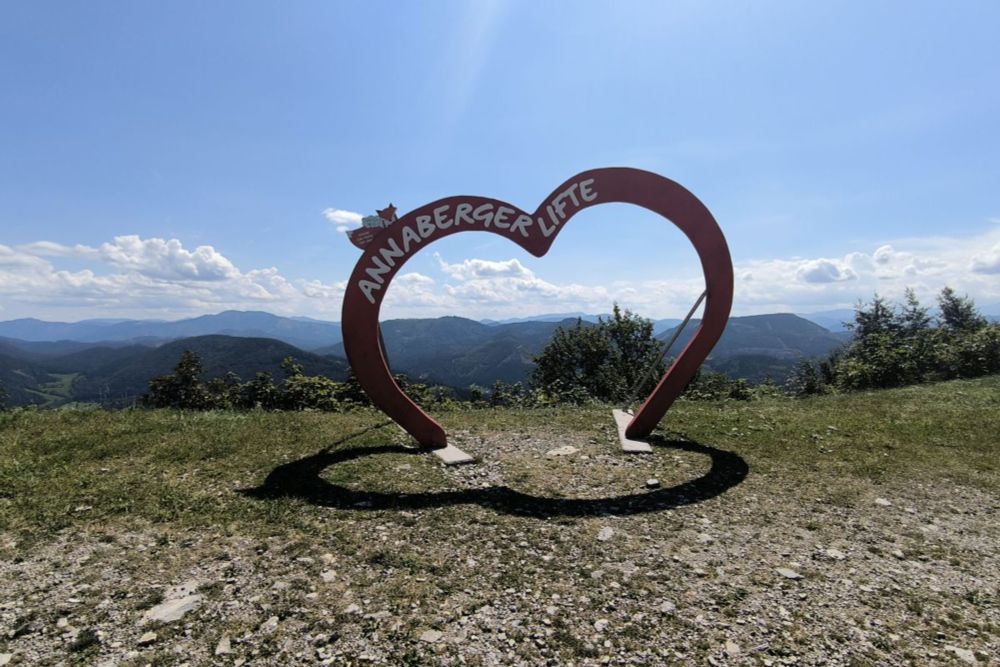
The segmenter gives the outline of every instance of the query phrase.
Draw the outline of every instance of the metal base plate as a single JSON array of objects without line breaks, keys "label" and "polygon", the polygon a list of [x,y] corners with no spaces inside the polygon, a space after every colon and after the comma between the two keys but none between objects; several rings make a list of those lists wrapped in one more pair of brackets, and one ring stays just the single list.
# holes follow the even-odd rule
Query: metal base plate
[{"label": "metal base plate", "polygon": [[653,448],[645,441],[626,438],[625,431],[633,416],[620,409],[613,409],[612,413],[617,426],[620,443],[623,451],[627,453],[651,453]]},{"label": "metal base plate", "polygon": [[433,454],[439,458],[445,465],[456,465],[469,463],[473,463],[475,459],[467,453],[450,444],[445,447],[431,450]]}]

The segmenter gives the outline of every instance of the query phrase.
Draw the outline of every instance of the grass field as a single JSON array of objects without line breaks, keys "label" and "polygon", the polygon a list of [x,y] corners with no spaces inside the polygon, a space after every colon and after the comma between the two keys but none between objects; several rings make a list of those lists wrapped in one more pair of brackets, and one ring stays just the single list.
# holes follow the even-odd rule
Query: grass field
[{"label": "grass field", "polygon": [[28,393],[43,400],[42,406],[49,407],[68,401],[72,396],[72,389],[74,381],[81,375],[78,373],[68,373],[66,374],[50,374],[49,377],[52,378],[49,382],[39,385],[39,390],[31,389],[25,389]]},{"label": "grass field", "polygon": [[[620,455],[608,408],[448,412],[438,415],[454,443],[480,458],[476,465],[444,469],[435,457],[412,450],[404,433],[377,414],[27,411],[0,413],[0,655],[25,664],[527,664],[948,664],[989,664],[1000,656],[1000,377],[889,391],[799,400],[677,404],[657,432],[651,456]],[[138,625],[143,613],[185,582],[201,596],[198,606],[176,622]],[[547,452],[568,445],[577,451],[559,456]]]}]

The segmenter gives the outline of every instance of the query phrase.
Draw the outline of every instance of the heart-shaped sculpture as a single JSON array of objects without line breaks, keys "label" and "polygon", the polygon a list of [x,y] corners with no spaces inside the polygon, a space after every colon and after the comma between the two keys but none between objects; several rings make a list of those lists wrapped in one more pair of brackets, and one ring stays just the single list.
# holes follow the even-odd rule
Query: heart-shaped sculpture
[{"label": "heart-shaped sculpture", "polygon": [[392,279],[409,258],[436,240],[456,233],[470,231],[491,232],[509,239],[536,257],[544,256],[566,223],[580,210],[605,203],[629,203],[648,209],[673,222],[690,240],[699,256],[705,279],[707,296],[703,318],[697,331],[629,422],[625,435],[631,439],[648,436],[697,371],[722,334],[728,320],[733,298],[733,270],[729,249],[720,228],[707,208],[690,192],[672,180],[650,172],[629,168],[604,168],[584,172],[564,182],[531,214],[503,201],[475,196],[449,197],[424,205],[386,226],[362,229],[364,251],[348,282],[342,310],[342,327],[345,351],[355,375],[371,401],[425,447],[447,446],[446,431],[407,396],[393,378],[382,348],[379,327],[380,306]]}]

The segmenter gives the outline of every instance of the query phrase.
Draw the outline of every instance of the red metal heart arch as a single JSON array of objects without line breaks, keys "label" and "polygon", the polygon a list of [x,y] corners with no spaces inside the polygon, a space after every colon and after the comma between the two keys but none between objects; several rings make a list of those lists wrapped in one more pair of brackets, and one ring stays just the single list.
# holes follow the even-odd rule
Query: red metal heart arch
[{"label": "red metal heart arch", "polygon": [[719,339],[727,323],[733,299],[733,271],[729,249],[720,228],[707,208],[690,192],[672,180],[650,172],[629,168],[606,168],[587,171],[570,178],[545,199],[533,214],[502,201],[478,196],[457,196],[437,200],[407,214],[370,240],[350,277],[343,303],[342,324],[345,351],[356,378],[373,402],[425,447],[442,447],[447,445],[445,430],[406,395],[392,377],[380,343],[379,326],[380,306],[392,279],[409,258],[436,240],[460,232],[484,230],[507,238],[537,257],[545,255],[566,223],[580,210],[605,203],[630,203],[653,211],[673,222],[690,240],[699,256],[706,284],[707,297],[703,319],[692,339],[678,356],[627,426],[626,435],[631,438],[647,437],[686,386]]}]

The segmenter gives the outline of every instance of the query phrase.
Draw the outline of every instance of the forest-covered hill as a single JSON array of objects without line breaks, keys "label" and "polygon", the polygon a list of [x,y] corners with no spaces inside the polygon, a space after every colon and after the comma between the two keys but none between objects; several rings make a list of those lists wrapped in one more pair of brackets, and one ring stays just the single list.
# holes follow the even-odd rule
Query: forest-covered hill
[{"label": "forest-covered hill", "polygon": [[[170,372],[185,349],[199,354],[207,377],[222,376],[231,371],[247,381],[257,372],[269,372],[280,378],[280,362],[286,356],[293,356],[304,365],[306,373],[340,379],[346,376],[347,365],[338,327],[330,323],[302,322],[261,313],[224,313],[188,321],[183,327],[176,323],[148,323],[91,321],[77,330],[55,327],[36,329],[34,336],[78,335],[80,340],[29,340],[0,337],[0,380],[10,395],[8,403],[54,405],[75,401],[96,401],[117,405],[129,404],[146,390],[150,378]],[[497,382],[527,382],[537,357],[558,327],[574,327],[578,320],[529,320],[504,323],[485,323],[458,317],[387,320],[380,325],[392,369],[423,382],[453,387],[462,392],[471,385],[488,387]],[[756,383],[768,377],[782,383],[802,358],[825,356],[845,339],[793,314],[732,317],[724,334],[705,366]],[[179,332],[209,328],[239,325],[244,333],[255,323],[275,335],[266,337],[217,333],[172,339]],[[127,340],[85,340],[98,335],[137,333],[143,336]],[[696,329],[698,321],[692,321],[670,354],[677,354]],[[0,323],[0,331],[24,333],[25,321]],[[290,344],[288,336],[311,337],[312,351]],[[667,339],[674,329],[666,329],[658,337]],[[327,334],[326,345],[315,346]]]}]

